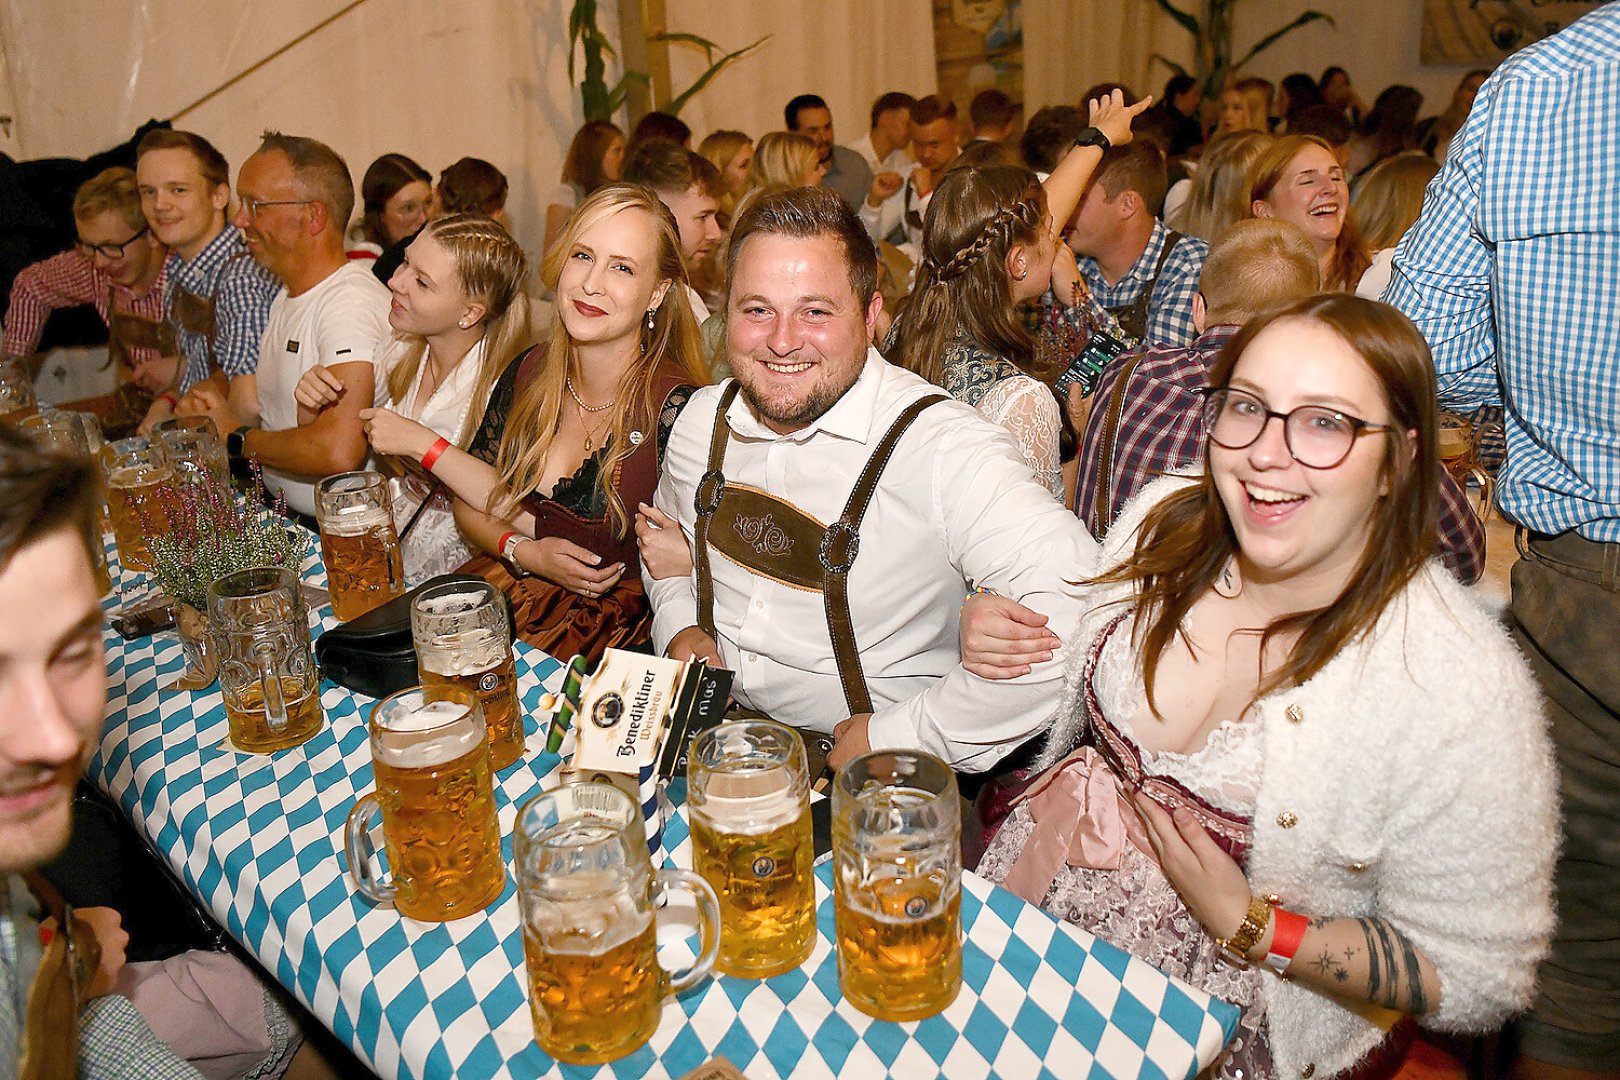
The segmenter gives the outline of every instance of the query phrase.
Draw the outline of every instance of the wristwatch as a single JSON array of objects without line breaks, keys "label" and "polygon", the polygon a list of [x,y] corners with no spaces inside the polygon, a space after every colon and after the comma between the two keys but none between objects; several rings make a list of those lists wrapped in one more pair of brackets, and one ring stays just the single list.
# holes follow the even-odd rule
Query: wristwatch
[{"label": "wristwatch", "polygon": [[1112,147],[1111,140],[1098,128],[1092,126],[1084,129],[1075,137],[1074,147],[1095,146],[1105,152]]},{"label": "wristwatch", "polygon": [[253,426],[244,424],[229,433],[226,438],[227,457],[234,460],[242,460],[246,459],[245,448],[245,434],[251,430]]},{"label": "wristwatch", "polygon": [[515,553],[519,545],[530,538],[515,532],[507,534],[501,546],[501,557],[512,569],[516,575],[523,575],[527,573],[516,561]]}]

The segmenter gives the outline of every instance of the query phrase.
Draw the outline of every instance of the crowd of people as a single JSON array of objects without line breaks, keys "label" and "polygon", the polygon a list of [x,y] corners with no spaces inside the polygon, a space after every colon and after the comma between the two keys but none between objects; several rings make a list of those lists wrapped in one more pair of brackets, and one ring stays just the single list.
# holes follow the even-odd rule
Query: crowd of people
[{"label": "crowd of people", "polygon": [[[796,727],[830,768],[875,748],[922,748],[950,763],[975,803],[963,844],[983,875],[1244,1010],[1217,1076],[1374,1076],[1397,1068],[1415,1027],[1471,1035],[1510,1029],[1522,1077],[1620,1075],[1620,694],[1611,642],[1620,617],[1619,203],[1595,177],[1620,164],[1611,124],[1620,77],[1620,8],[1606,7],[1488,72],[1469,73],[1444,111],[1424,120],[1422,95],[1395,85],[1364,105],[1345,71],[1233,80],[1211,104],[1191,77],[1173,77],[1157,100],[1112,83],[1019,117],[1007,94],[986,89],[965,110],[942,95],[881,94],[856,140],[814,93],[786,102],[783,131],[694,133],[674,115],[580,127],[545,207],[544,250],[526,253],[505,228],[506,179],[492,163],[466,157],[434,176],[404,153],[384,154],[355,185],[340,153],[313,139],[271,131],[235,172],[202,134],[161,128],[77,193],[77,246],[20,274],[5,319],[5,354],[29,355],[51,308],[96,303],[142,407],[131,426],[202,414],[307,525],[320,478],[367,466],[389,472],[410,585],[457,567],[487,577],[512,598],[517,636],[560,657],[638,646],[732,670],[734,707]],[[0,701],[6,702],[0,823],[10,894],[0,925],[18,925],[23,879],[66,834],[67,798],[95,738],[90,720],[31,725],[32,712],[89,716],[101,655],[94,597],[65,613],[56,638],[10,615],[84,592],[85,475],[5,434],[0,445]],[[1506,627],[1469,592],[1485,570],[1485,528],[1438,446],[1447,410],[1506,442],[1494,498],[1521,536]]]}]

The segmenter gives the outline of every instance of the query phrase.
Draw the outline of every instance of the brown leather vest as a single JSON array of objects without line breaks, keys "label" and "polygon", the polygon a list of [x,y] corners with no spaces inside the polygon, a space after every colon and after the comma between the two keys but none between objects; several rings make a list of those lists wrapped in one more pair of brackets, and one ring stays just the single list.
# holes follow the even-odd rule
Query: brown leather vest
[{"label": "brown leather vest", "polygon": [[848,598],[848,576],[859,552],[859,526],[899,439],[925,409],[949,398],[941,393],[919,399],[902,412],[884,435],[860,474],[838,520],[827,526],[787,502],[759,489],[726,482],[722,469],[731,431],[725,415],[740,391],[734,380],[722,394],[714,423],[707,469],[696,488],[694,503],[697,515],[694,548],[699,626],[714,637],[714,593],[709,546],[750,572],[801,590],[822,593],[833,652],[850,715],[871,712],[873,706],[861,666]]},{"label": "brown leather vest", "polygon": [[[182,330],[205,337],[209,374],[219,370],[215,350],[217,331],[216,304],[215,298],[220,278],[216,277],[214,288],[207,296],[192,292],[177,285],[172,286],[173,291],[170,305],[171,317]],[[250,257],[247,252],[240,251],[228,256],[225,267],[240,259]]]},{"label": "brown leather vest", "polygon": [[113,296],[109,289],[107,316],[109,336],[109,358],[126,370],[133,368],[132,349],[153,349],[161,356],[174,356],[177,345],[175,333],[168,323],[120,310],[115,306]]}]

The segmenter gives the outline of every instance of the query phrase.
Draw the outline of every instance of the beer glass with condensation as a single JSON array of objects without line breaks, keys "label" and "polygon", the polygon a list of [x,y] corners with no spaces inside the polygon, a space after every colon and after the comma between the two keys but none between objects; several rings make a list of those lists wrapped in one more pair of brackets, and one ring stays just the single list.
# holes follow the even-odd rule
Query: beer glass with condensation
[{"label": "beer glass with condensation", "polygon": [[[83,412],[53,409],[25,419],[20,425],[21,429],[42,446],[58,454],[87,462],[93,467],[98,486],[101,474],[98,457],[103,441],[99,424],[93,416]],[[90,538],[89,551],[98,588],[105,596],[112,588],[103,535],[106,525],[104,513],[98,508],[95,519],[95,535]]]},{"label": "beer glass with condensation", "polygon": [[170,418],[153,426],[153,434],[162,444],[177,478],[204,480],[224,488],[229,488],[229,464],[225,447],[211,418],[204,416]]},{"label": "beer glass with condensation", "polygon": [[888,1021],[912,1021],[938,1014],[954,1000],[961,986],[962,948],[960,921],[960,807],[954,774],[938,757],[919,751],[886,750],[869,753],[846,764],[835,777],[833,801],[834,902],[840,988],[846,1000],[866,1014]]},{"label": "beer glass with condensation", "polygon": [[452,684],[464,686],[477,694],[487,728],[491,768],[499,771],[521,758],[524,747],[524,725],[517,694],[514,660],[505,594],[488,582],[452,582],[420,590],[411,600],[411,621],[420,682],[425,686]]},{"label": "beer glass with condensation", "polygon": [[395,529],[386,477],[372,470],[337,474],[322,480],[316,488],[315,500],[324,565],[327,573],[333,616],[345,623],[405,593],[401,546]]},{"label": "beer glass with condensation", "polygon": [[234,745],[244,752],[271,752],[302,744],[319,731],[323,718],[319,697],[319,673],[313,658],[307,613],[296,574],[284,568],[260,567],[237,571],[219,578],[208,589],[210,624],[220,656],[219,683]]},{"label": "beer glass with condensation", "polygon": [[[477,696],[460,685],[416,686],[393,695],[376,704],[368,724],[376,790],[361,797],[349,814],[345,846],[351,876],[359,892],[380,903],[392,903],[402,916],[441,923],[483,910],[501,895],[506,881],[485,728]],[[392,880],[379,880],[372,870],[370,834],[374,817],[380,814]]]},{"label": "beer glass with condensation", "polygon": [[743,978],[767,978],[795,969],[809,957],[816,939],[813,849],[805,749],[798,733],[767,720],[724,723],[699,735],[688,756],[688,809],[694,868],[716,892],[721,910],[721,939],[716,966],[722,973]]},{"label": "beer glass with condensation", "polygon": [[165,507],[164,487],[173,480],[173,472],[160,444],[143,437],[132,437],[105,444],[101,452],[103,479],[106,486],[109,515],[120,563],[127,570],[151,571],[152,565],[147,533],[167,531],[170,525]]},{"label": "beer glass with condensation", "polygon": [[30,372],[21,359],[0,358],[0,424],[17,425],[23,420],[38,413],[38,405]]},{"label": "beer glass with condensation", "polygon": [[[719,910],[713,891],[701,877],[685,870],[652,870],[640,808],[631,796],[607,784],[588,782],[565,785],[535,796],[520,809],[515,828],[515,869],[521,907],[531,1009],[537,1044],[558,1061],[571,1064],[596,1064],[617,1060],[645,1044],[659,1025],[664,997],[694,985],[711,971],[718,943]],[[668,902],[671,893],[686,893],[696,917],[699,945],[693,965],[679,973],[668,972],[658,963],[656,914],[671,921],[683,906]]]}]

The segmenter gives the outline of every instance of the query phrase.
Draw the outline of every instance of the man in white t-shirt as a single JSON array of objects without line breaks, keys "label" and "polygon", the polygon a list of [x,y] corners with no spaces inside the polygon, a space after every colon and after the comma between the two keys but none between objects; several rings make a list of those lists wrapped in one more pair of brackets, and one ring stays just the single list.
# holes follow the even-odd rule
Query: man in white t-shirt
[{"label": "man in white t-shirt", "polygon": [[[681,240],[683,255],[689,274],[712,253],[722,236],[718,218],[718,199],[724,185],[718,171],[707,159],[670,141],[654,139],[643,143],[626,162],[623,178],[626,182],[643,184],[651,188],[675,219]],[[701,325],[711,314],[701,296],[689,283],[685,290],[696,321]]]},{"label": "man in white t-shirt", "polygon": [[[312,516],[314,484],[326,476],[363,467],[369,448],[359,412],[373,404],[373,357],[388,334],[389,292],[364,265],[346,259],[343,231],[354,205],[352,176],[339,154],[316,140],[271,132],[240,170],[237,189],[241,204],[234,219],[254,259],[275,274],[283,286],[272,303],[260,348],[255,399],[240,410],[206,384],[190,392],[176,410],[179,415],[205,413],[213,417],[233,457],[259,461],[270,489],[284,495],[291,510]],[[317,364],[325,365],[345,388],[338,401],[301,427],[293,390],[303,373]]]}]

